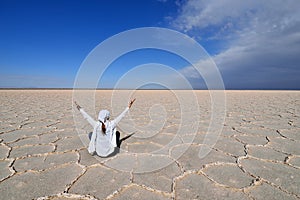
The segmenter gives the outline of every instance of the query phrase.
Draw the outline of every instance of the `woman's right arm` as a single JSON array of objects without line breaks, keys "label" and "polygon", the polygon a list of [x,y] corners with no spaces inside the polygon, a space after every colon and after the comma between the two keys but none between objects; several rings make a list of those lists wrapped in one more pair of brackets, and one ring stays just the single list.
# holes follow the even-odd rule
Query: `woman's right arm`
[{"label": "woman's right arm", "polygon": [[130,101],[128,107],[126,107],[124,111],[117,117],[113,120],[112,121],[112,126],[114,129],[119,122],[125,115],[131,107],[134,102],[136,99],[134,99]]}]

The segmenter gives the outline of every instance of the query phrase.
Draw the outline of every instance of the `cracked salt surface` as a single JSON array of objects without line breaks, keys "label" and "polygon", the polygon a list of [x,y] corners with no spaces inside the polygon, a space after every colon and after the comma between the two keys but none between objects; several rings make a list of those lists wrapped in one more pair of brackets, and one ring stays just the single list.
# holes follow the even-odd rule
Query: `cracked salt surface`
[{"label": "cracked salt surface", "polygon": [[[298,110],[300,106],[300,92],[294,91],[226,91],[227,99],[227,112],[223,131],[215,146],[210,147],[203,143],[210,118],[210,99],[208,91],[195,91],[199,101],[200,113],[199,128],[192,143],[187,137],[191,137],[193,133],[188,132],[173,140],[180,126],[180,106],[170,91],[136,91],[135,96],[139,102],[132,108],[130,115],[133,121],[137,121],[139,126],[146,126],[150,119],[146,114],[153,101],[165,107],[167,118],[163,128],[157,135],[150,138],[144,139],[134,136],[123,142],[121,152],[110,158],[96,158],[89,154],[78,136],[74,124],[72,112],[72,91],[53,90],[49,91],[29,90],[1,90],[0,139],[0,199],[47,199],[51,200],[66,199],[200,199],[300,199],[299,189],[300,185],[300,120]],[[97,91],[96,99],[101,100],[101,107],[109,108],[112,91]],[[91,130],[83,120],[80,132],[81,140]],[[198,154],[200,147],[210,148],[210,152],[206,157],[199,159]],[[158,162],[165,162],[167,166],[161,169]],[[151,156],[151,152],[160,149],[155,155]],[[100,104],[95,104],[98,110]],[[124,136],[128,133],[120,133]],[[118,166],[119,171],[114,168]]]}]

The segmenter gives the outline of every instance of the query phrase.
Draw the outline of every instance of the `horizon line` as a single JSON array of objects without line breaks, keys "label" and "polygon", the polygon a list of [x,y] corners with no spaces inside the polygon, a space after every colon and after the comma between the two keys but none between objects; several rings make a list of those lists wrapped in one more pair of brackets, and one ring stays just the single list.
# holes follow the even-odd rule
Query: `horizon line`
[{"label": "horizon line", "polygon": [[46,88],[28,87],[0,87],[0,90],[205,90],[203,91],[208,90],[290,90],[295,91],[300,90],[300,88],[258,88],[233,88],[215,89],[200,88],[188,89],[177,89],[159,88],[139,88],[135,89],[129,88],[72,88],[68,87],[64,88],[51,88],[53,87]]}]

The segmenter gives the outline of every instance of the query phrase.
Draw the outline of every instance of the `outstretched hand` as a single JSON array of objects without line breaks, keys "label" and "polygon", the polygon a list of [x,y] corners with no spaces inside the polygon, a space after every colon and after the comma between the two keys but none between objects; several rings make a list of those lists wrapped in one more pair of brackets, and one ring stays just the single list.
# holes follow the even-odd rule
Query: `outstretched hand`
[{"label": "outstretched hand", "polygon": [[128,106],[130,109],[132,105],[136,99],[135,97],[134,99],[130,101]]},{"label": "outstretched hand", "polygon": [[80,110],[81,108],[82,107],[78,105],[76,101],[74,101],[75,104],[77,109]]}]

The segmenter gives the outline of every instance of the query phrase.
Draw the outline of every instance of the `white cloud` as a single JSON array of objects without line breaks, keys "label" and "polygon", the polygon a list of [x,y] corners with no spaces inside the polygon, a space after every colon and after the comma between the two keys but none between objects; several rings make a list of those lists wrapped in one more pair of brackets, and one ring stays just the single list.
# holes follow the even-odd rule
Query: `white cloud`
[{"label": "white cloud", "polygon": [[[230,0],[222,1],[214,0],[210,1],[194,0],[188,0],[180,9],[180,13],[172,23],[176,28],[187,33],[193,37],[202,38],[223,43],[225,49],[213,57],[229,87],[233,87],[241,83],[258,84],[264,79],[266,85],[262,87],[281,87],[283,83],[287,86],[297,83],[300,85],[300,79],[295,78],[300,76],[300,71],[298,63],[300,63],[300,12],[298,11],[300,6],[300,1],[295,0],[251,1],[246,1]],[[186,76],[194,77],[194,73],[188,68],[182,70]],[[271,85],[274,83],[278,85]]]},{"label": "white cloud", "polygon": [[257,3],[253,1],[244,1],[232,0],[222,1],[214,0],[210,1],[200,0],[190,0],[180,8],[181,13],[174,22],[174,25],[183,30],[188,31],[195,28],[205,28],[209,26],[215,25],[224,25],[224,28],[230,25],[230,20],[238,18],[244,15],[246,16],[249,15],[248,11],[249,7],[253,6]]}]

